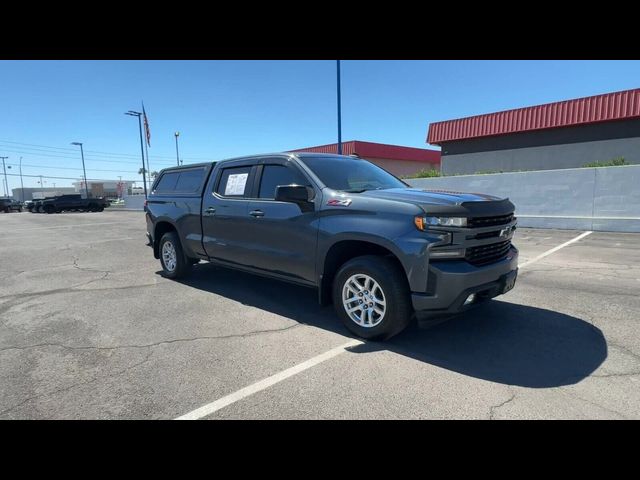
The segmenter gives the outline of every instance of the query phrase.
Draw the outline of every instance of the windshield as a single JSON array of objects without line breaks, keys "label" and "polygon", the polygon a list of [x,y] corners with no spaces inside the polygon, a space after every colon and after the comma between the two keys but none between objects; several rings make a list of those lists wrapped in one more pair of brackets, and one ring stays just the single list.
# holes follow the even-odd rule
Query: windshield
[{"label": "windshield", "polygon": [[323,183],[331,189],[354,193],[358,193],[368,190],[398,188],[407,188],[406,184],[381,168],[374,164],[362,159],[345,157],[304,157],[300,160],[310,168]]}]

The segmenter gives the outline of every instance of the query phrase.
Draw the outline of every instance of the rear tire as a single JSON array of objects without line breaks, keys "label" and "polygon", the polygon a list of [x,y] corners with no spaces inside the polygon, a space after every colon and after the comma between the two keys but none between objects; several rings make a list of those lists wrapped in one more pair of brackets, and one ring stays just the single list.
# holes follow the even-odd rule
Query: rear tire
[{"label": "rear tire", "polygon": [[371,340],[386,340],[399,333],[409,324],[413,314],[408,283],[404,272],[399,264],[389,257],[368,255],[351,259],[341,267],[334,278],[333,287],[333,303],[338,316],[346,327],[357,336]]},{"label": "rear tire", "polygon": [[160,260],[163,270],[163,275],[168,278],[173,279],[177,279],[186,275],[189,271],[192,265],[184,254],[179,238],[176,232],[167,232],[161,237],[159,248],[160,256]]}]

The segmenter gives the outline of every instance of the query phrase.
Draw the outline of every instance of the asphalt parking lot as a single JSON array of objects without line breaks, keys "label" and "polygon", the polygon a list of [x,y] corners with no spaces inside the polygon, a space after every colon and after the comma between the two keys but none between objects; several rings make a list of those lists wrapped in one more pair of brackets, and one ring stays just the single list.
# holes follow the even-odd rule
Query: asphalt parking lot
[{"label": "asphalt parking lot", "polygon": [[520,248],[520,271],[515,290],[454,320],[423,330],[414,326],[386,343],[356,342],[334,316],[332,307],[318,307],[315,291],[200,263],[189,278],[181,282],[166,280],[146,243],[143,212],[106,211],[102,213],[36,214],[0,214],[0,419],[171,419],[181,417],[219,419],[507,419],[640,418],[640,234],[593,232],[555,251],[551,250],[581,235],[581,231],[518,229],[514,243]]}]

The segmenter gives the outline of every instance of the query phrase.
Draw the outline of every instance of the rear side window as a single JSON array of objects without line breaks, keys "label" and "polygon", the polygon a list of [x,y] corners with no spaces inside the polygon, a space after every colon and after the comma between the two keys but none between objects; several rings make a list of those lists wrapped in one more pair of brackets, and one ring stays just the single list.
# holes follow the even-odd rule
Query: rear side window
[{"label": "rear side window", "polygon": [[162,193],[197,193],[200,189],[204,180],[205,170],[204,168],[197,168],[188,170],[167,172],[162,175],[152,193],[164,194]]},{"label": "rear side window", "polygon": [[249,187],[248,177],[251,170],[250,165],[245,167],[228,168],[223,170],[216,191],[220,195],[232,197],[241,197],[245,196]]},{"label": "rear side window", "polygon": [[178,180],[175,188],[177,192],[184,193],[194,193],[199,191],[202,185],[204,177],[205,170],[201,168],[198,169],[188,170],[180,172]]},{"label": "rear side window", "polygon": [[154,193],[165,193],[174,192],[177,181],[178,180],[179,172],[167,172],[162,175],[157,184],[154,190]]},{"label": "rear side window", "polygon": [[309,183],[301,174],[292,168],[282,165],[265,165],[263,169],[260,183],[259,198],[266,199],[275,199],[275,191],[277,186],[294,184],[299,185],[308,185]]}]

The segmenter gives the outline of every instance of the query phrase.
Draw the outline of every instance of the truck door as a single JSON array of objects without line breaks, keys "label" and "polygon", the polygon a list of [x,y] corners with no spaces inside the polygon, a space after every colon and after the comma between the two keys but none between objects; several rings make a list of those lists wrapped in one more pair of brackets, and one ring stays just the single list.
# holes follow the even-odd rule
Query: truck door
[{"label": "truck door", "polygon": [[73,205],[73,201],[74,197],[72,196],[67,195],[63,195],[59,197],[58,198],[55,202],[56,207],[59,209],[65,210],[71,208]]},{"label": "truck door", "polygon": [[254,160],[240,160],[217,165],[211,175],[210,180],[203,193],[202,212],[202,222],[203,246],[209,258],[224,263],[233,265],[250,266],[250,261],[247,254],[247,249],[251,242],[252,234],[250,228],[252,218],[248,214],[248,205],[256,169]]},{"label": "truck door", "polygon": [[298,281],[315,283],[315,260],[318,226],[315,208],[311,203],[308,211],[303,212],[300,206],[294,203],[274,201],[276,187],[282,185],[297,185],[314,186],[311,182],[295,163],[287,158],[261,158],[255,173],[255,183],[254,198],[249,202],[247,215],[249,219],[250,243],[247,254],[253,266],[262,270]]}]

